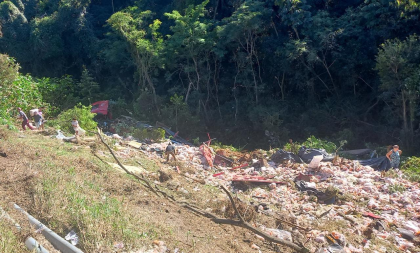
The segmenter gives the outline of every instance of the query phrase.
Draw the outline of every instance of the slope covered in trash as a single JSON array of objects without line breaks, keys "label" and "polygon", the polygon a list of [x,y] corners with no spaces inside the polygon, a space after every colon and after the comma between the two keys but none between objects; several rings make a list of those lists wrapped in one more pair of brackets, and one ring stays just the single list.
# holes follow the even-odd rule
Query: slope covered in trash
[{"label": "slope covered in trash", "polygon": [[[277,163],[273,161],[263,162],[264,157],[248,162],[244,161],[245,166],[227,165],[221,162],[217,165],[210,167],[200,148],[177,144],[179,152],[178,159],[192,166],[195,170],[188,175],[197,180],[204,180],[206,184],[214,186],[227,185],[242,201],[255,208],[261,215],[282,217],[288,223],[281,223],[284,229],[270,228],[257,225],[276,236],[289,239],[305,245],[313,252],[387,252],[392,251],[419,252],[420,226],[419,220],[420,204],[420,188],[418,184],[408,181],[402,171],[392,171],[382,178],[379,172],[368,166],[362,166],[356,161],[339,158],[329,162],[322,162],[312,168],[306,164],[293,162]],[[163,150],[168,143],[157,143],[143,146],[143,152],[153,159],[160,159],[160,154],[154,150]],[[242,159],[251,155],[242,153]]]},{"label": "slope covered in trash", "polygon": [[[125,139],[115,136],[103,137],[110,146],[119,161],[132,173],[144,178],[171,198],[176,199],[176,203],[167,198],[157,197],[145,188],[131,176],[126,176],[110,153],[97,139],[85,138],[69,143],[58,139],[55,130],[44,136],[40,133],[11,134],[8,142],[2,142],[1,151],[7,155],[0,158],[6,169],[0,172],[7,180],[2,183],[0,193],[7,201],[0,202],[4,208],[9,201],[17,203],[64,238],[72,231],[78,236],[77,246],[88,252],[293,252],[290,248],[280,244],[269,243],[266,238],[248,229],[217,224],[210,219],[178,204],[185,203],[197,211],[237,222],[238,216],[227,196],[219,187],[224,185],[233,195],[239,212],[244,219],[256,229],[275,238],[291,242],[312,252],[419,252],[419,185],[408,180],[401,171],[391,171],[382,179],[379,172],[351,160],[336,158],[329,162],[298,163],[284,159],[277,160],[266,151],[241,152],[223,149],[213,150],[212,146],[197,147],[176,143],[177,160],[166,163],[165,150],[170,141],[157,143],[136,141],[132,138]],[[15,218],[20,216],[8,209]],[[208,159],[214,163],[209,167]]]},{"label": "slope covered in trash", "polygon": [[[56,138],[56,131],[15,133],[0,127],[0,152],[5,155],[0,156],[0,206],[15,220],[22,226],[22,233],[17,233],[14,224],[0,217],[0,252],[11,253],[20,253],[27,252],[22,239],[29,235],[33,237],[51,252],[58,252],[34,227],[30,226],[27,218],[13,208],[13,203],[17,204],[64,239],[68,234],[71,241],[84,252],[136,252],[141,253],[170,252],[250,252],[249,243],[243,242],[244,229],[234,229],[227,226],[223,228],[205,218],[200,217],[146,190],[136,181],[110,166],[107,162],[115,163],[108,155],[98,142],[86,142],[82,137],[79,143],[64,142]],[[117,152],[121,160],[132,165],[127,157],[131,155],[148,169],[146,176],[153,180],[158,180],[158,165],[136,150],[126,148]],[[182,181],[184,190],[193,193],[195,185],[186,181]],[[78,241],[74,240],[72,231],[77,235]],[[94,156],[92,152],[98,153],[98,157]],[[177,191],[181,195],[185,196],[182,191]],[[213,249],[207,248],[210,243]],[[191,194],[185,194],[189,199]]]}]

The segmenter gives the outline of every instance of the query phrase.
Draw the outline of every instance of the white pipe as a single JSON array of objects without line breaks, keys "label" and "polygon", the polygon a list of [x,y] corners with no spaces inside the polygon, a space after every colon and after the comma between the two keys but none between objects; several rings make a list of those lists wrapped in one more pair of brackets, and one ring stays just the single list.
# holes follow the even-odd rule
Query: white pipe
[{"label": "white pipe", "polygon": [[14,204],[15,209],[16,209],[20,211],[27,216],[31,224],[33,224],[37,230],[41,230],[41,232],[48,241],[57,249],[63,253],[83,253],[83,251],[82,251],[76,247],[65,240],[50,229],[44,225],[36,219],[21,208],[18,205]]},{"label": "white pipe", "polygon": [[49,253],[49,251],[47,250],[38,243],[34,238],[30,237],[28,237],[25,241],[25,246],[30,250],[33,252],[38,253]]},{"label": "white pipe", "polygon": [[[34,252],[37,253],[49,253],[49,251],[47,250],[34,239],[35,238],[29,237],[25,240],[25,245],[29,250]],[[0,219],[4,217],[4,218],[8,219],[11,223],[13,223],[16,229],[20,232],[21,230],[21,226],[17,223],[16,223],[14,219],[10,217],[8,213],[0,206],[0,209],[1,215]]]}]

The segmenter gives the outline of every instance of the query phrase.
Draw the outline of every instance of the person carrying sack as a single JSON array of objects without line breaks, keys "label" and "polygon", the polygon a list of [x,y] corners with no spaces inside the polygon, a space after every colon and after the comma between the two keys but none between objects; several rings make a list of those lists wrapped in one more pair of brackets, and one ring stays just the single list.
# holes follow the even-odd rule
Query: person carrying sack
[{"label": "person carrying sack", "polygon": [[77,122],[77,118],[73,118],[72,122],[71,123],[73,128],[75,132],[76,137],[83,135],[87,132],[81,128],[78,121]]},{"label": "person carrying sack", "polygon": [[35,125],[36,129],[40,130],[43,123],[43,119],[41,114],[37,112],[35,112],[34,115]]}]

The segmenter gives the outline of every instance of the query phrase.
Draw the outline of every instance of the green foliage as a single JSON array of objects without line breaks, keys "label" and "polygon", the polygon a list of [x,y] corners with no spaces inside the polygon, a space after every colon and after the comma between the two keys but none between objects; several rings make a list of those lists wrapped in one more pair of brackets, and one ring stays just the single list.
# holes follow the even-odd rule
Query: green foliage
[{"label": "green foliage", "polygon": [[78,91],[83,102],[83,104],[91,104],[96,101],[100,97],[99,90],[100,88],[98,84],[94,79],[86,68],[87,67],[83,66],[82,76],[78,85]]},{"label": "green foliage", "polygon": [[[325,149],[327,153],[332,153],[336,152],[337,148],[336,144],[333,143],[325,140],[319,139],[314,136],[310,136],[305,142],[301,143],[295,143],[297,142],[292,143],[288,143],[282,148],[286,151],[296,153],[301,146],[305,146],[306,148],[319,149]],[[345,141],[341,141],[339,146],[343,146],[345,143]]]},{"label": "green foliage", "polygon": [[[75,118],[77,119],[81,128],[87,131],[96,131],[97,123],[93,119],[95,115],[94,113],[91,113],[91,106],[85,106],[79,103],[78,105],[74,106],[74,108],[61,112],[58,116],[56,120],[51,123],[57,128],[61,130],[66,133],[73,133],[73,129],[71,123],[72,119]],[[86,133],[89,134],[89,132]]]},{"label": "green foliage", "polygon": [[31,76],[18,74],[19,66],[14,59],[9,57],[6,55],[0,55],[0,117],[6,119],[17,115],[17,108],[19,107],[26,112],[33,108],[37,108],[43,104],[41,95],[39,91],[36,83]]},{"label": "green foliage", "polygon": [[8,119],[0,117],[0,125],[4,125],[7,126],[8,129],[14,131],[18,132],[18,128],[16,127],[11,119]]},{"label": "green foliage", "polygon": [[163,39],[158,30],[162,22],[158,19],[151,21],[153,14],[151,11],[146,11],[140,12],[137,8],[133,7],[117,13],[113,14],[107,22],[113,30],[125,40],[126,40],[129,45],[130,52],[133,58],[137,68],[138,79],[143,88],[150,89],[153,95],[155,105],[157,108],[157,99],[154,82],[152,78],[151,74],[161,63],[159,55],[163,47]]},{"label": "green foliage", "polygon": [[398,114],[403,122],[402,127],[404,131],[402,135],[405,140],[404,144],[409,147],[415,143],[412,142],[414,131],[414,124],[418,110],[417,105],[420,92],[420,38],[416,35],[411,35],[403,41],[397,39],[389,40],[382,44],[376,59],[376,68],[378,71],[381,82],[381,88],[386,92],[388,96],[395,100],[401,109]]},{"label": "green foliage", "polygon": [[110,101],[110,104],[113,118],[116,118],[122,115],[127,115],[131,113],[132,113],[133,110],[131,106],[129,106],[125,100],[121,98],[119,98],[115,101]]},{"label": "green foliage", "polygon": [[211,144],[211,145],[216,151],[221,149],[225,149],[230,150],[235,152],[239,152],[244,151],[242,150],[246,147],[241,147],[237,148],[231,145],[227,145],[223,144],[220,142],[216,141],[212,141]]},{"label": "green foliage", "polygon": [[307,147],[308,148],[320,149],[324,149],[329,153],[334,153],[337,149],[337,148],[336,144],[333,143],[328,141],[319,139],[314,136],[310,136],[306,141],[302,143],[302,145]]},{"label": "green foliage", "polygon": [[[248,143],[253,147],[279,147],[290,138],[302,139],[312,135],[336,141],[346,139],[350,148],[358,148],[369,142],[383,146],[397,141],[407,152],[419,150],[419,117],[420,50],[418,35],[420,28],[418,1],[408,0],[358,1],[254,0],[211,0],[143,1],[39,0],[13,0],[0,2],[0,50],[16,58],[26,72],[44,78],[36,81],[45,103],[50,103],[48,115],[54,116],[80,102],[86,105],[97,100],[122,98],[127,101],[117,109],[119,115],[132,108],[134,116],[152,123],[160,121],[179,131],[183,136],[204,137],[208,131],[220,140],[238,146]],[[170,98],[175,94],[179,97],[175,100]]]},{"label": "green foliage", "polygon": [[175,128],[175,131],[179,131],[183,132],[188,128],[188,136],[197,136],[200,128],[200,119],[192,114],[190,109],[187,105],[183,100],[183,96],[179,96],[175,94],[170,99],[170,103],[163,106],[161,110],[163,123]]},{"label": "green foliage", "polygon": [[394,185],[390,185],[389,190],[389,192],[390,194],[398,192],[401,193],[405,191],[406,191],[406,187],[404,185],[400,184],[392,184]]},{"label": "green foliage", "polygon": [[[159,118],[155,111],[156,108],[154,104],[154,95],[149,92],[141,92],[141,93],[137,98],[137,99],[133,101],[133,107],[134,113],[138,119],[143,120],[141,121],[155,122],[159,120]],[[159,108],[163,104],[162,100],[158,95],[157,99]]]},{"label": "green foliage", "polygon": [[418,180],[414,180],[420,182],[420,157],[416,157],[414,156],[408,158],[402,163],[401,168],[408,176],[412,179],[416,178]]},{"label": "green foliage", "polygon": [[195,137],[197,138],[192,139],[194,145],[199,146],[201,144],[199,138],[200,137]]},{"label": "green foliage", "polygon": [[146,128],[138,128],[133,131],[133,137],[134,137],[140,140],[144,140],[147,139],[157,141],[163,140],[165,136],[165,130],[158,128],[150,128],[152,129]]},{"label": "green foliage", "polygon": [[75,106],[80,100],[76,94],[76,83],[74,79],[70,76],[67,75],[60,78],[43,78],[38,80],[38,87],[40,91],[45,102],[50,103],[50,116],[57,116],[61,111],[69,109]]},{"label": "green foliage", "polygon": [[13,84],[18,76],[19,65],[15,61],[14,59],[9,57],[6,55],[0,54],[0,100],[1,98],[0,108],[1,118],[7,118],[11,116],[9,113],[14,108],[13,101],[15,99],[11,97],[14,92],[15,94],[15,90]]}]

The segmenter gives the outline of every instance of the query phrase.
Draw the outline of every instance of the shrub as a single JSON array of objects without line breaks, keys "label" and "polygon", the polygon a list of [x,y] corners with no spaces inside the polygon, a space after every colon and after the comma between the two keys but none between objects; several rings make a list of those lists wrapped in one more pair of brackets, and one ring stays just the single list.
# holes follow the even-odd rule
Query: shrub
[{"label": "shrub", "polygon": [[401,169],[420,173],[420,157],[416,157],[414,156],[406,159],[404,163],[402,164]]},{"label": "shrub", "polygon": [[212,141],[211,144],[211,145],[216,151],[222,149],[230,150],[231,151],[236,152],[240,152],[244,150],[242,149],[246,147],[241,147],[237,148],[231,145],[225,145],[220,142],[216,141]]},{"label": "shrub", "polygon": [[389,189],[389,193],[392,194],[398,192],[402,193],[402,192],[406,191],[406,187],[404,185],[400,184],[394,184],[390,186]]},{"label": "shrub", "polygon": [[410,181],[420,182],[420,157],[416,157],[412,156],[414,157],[410,157],[405,160],[402,165],[401,168],[406,176]]},{"label": "shrub", "polygon": [[181,131],[184,138],[185,137],[194,137],[198,135],[198,130],[202,129],[199,117],[193,115],[188,106],[184,101],[184,96],[179,96],[176,94],[170,98],[170,103],[169,103],[162,107],[161,112],[161,116],[162,122],[172,128],[176,132]]},{"label": "shrub", "polygon": [[18,131],[18,129],[10,119],[4,118],[0,118],[0,125],[6,125],[8,129],[14,131]]},{"label": "shrub", "polygon": [[121,116],[122,115],[129,115],[131,110],[132,111],[133,111],[131,107],[129,106],[133,106],[131,104],[129,105],[126,103],[124,99],[119,98],[118,100],[114,101],[110,101],[111,107],[112,116],[113,118],[117,118]]},{"label": "shrub", "polygon": [[165,135],[165,130],[158,128],[142,128],[138,129],[135,129],[132,136],[140,140],[150,139],[156,141],[158,141],[164,139]]},{"label": "shrub", "polygon": [[73,133],[71,122],[74,117],[78,120],[80,127],[87,131],[96,131],[97,123],[93,119],[95,115],[94,113],[91,113],[91,106],[84,106],[80,103],[73,108],[65,111],[59,114],[56,120],[53,121],[54,126],[59,129],[66,133]]},{"label": "shrub", "polygon": [[[298,144],[300,143],[287,143],[284,147],[283,149],[290,152],[297,153],[298,149],[302,146],[304,146],[308,148],[317,149],[325,149],[327,153],[332,153],[336,152],[337,148],[337,145],[332,142],[316,138],[315,136],[310,136],[305,142]],[[341,142],[340,141],[341,146],[345,144],[345,141]]]},{"label": "shrub", "polygon": [[0,54],[0,118],[7,119],[18,114],[16,108],[21,107],[23,111],[27,112],[31,109],[36,108],[42,104],[42,97],[38,89],[37,84],[31,76],[18,74],[19,66],[13,58]]},{"label": "shrub", "polygon": [[46,78],[38,79],[38,88],[40,91],[45,102],[49,103],[51,105],[47,109],[49,110],[48,115],[53,116],[57,116],[61,111],[69,109],[76,105],[80,100],[77,96],[75,87],[77,87],[74,79],[70,75],[66,75],[60,78]]}]

